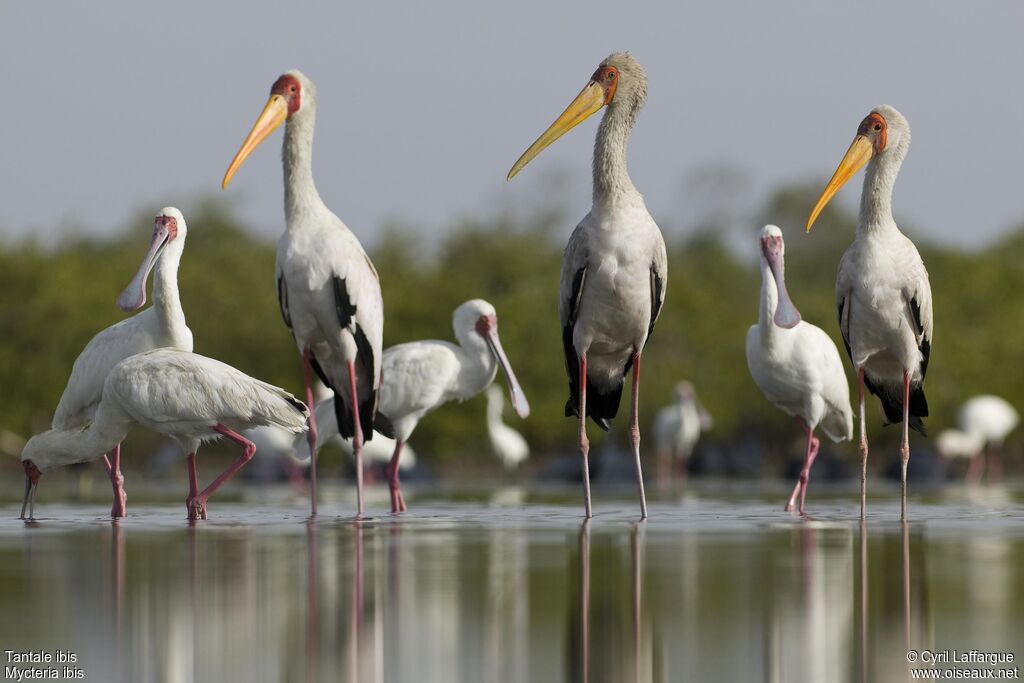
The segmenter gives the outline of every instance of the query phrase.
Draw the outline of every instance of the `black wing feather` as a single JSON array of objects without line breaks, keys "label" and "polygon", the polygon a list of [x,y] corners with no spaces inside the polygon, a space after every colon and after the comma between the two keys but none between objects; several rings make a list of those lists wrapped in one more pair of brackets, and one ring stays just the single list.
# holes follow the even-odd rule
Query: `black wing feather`
[{"label": "black wing feather", "polygon": [[277,289],[280,311],[284,322],[289,329],[292,329],[292,323],[288,307],[288,297],[286,284],[283,275],[278,277],[277,282]]},{"label": "black wing feather", "polygon": [[653,263],[650,270],[651,288],[651,315],[646,342],[650,337],[653,332],[656,322],[659,316],[663,301],[662,295],[664,284],[663,280],[657,272]]},{"label": "black wing feather", "polygon": [[[372,386],[375,375],[375,361],[372,348],[364,332],[355,320],[357,308],[352,302],[347,290],[345,278],[335,276],[332,280],[335,298],[335,308],[339,323],[343,329],[348,329],[353,335],[357,348],[355,367],[357,377],[367,377],[370,390],[367,395],[359,396],[357,405],[352,409],[358,411],[360,424],[364,442],[372,440],[377,406],[377,392]],[[355,424],[353,413],[345,410],[345,401],[339,399],[341,395],[347,396],[350,392],[348,387],[341,388],[344,394],[336,387],[325,381],[335,392],[334,409],[340,435],[347,439],[353,438],[355,433]],[[323,374],[318,369],[318,373],[323,380]]]}]

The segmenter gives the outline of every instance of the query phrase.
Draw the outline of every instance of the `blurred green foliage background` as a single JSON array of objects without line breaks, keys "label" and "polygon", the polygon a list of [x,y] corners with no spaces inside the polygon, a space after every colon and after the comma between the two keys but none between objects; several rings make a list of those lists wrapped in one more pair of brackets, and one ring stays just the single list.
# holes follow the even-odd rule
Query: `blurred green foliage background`
[{"label": "blurred green foliage background", "polygon": [[[787,236],[787,273],[792,297],[806,320],[820,326],[838,342],[833,290],[836,265],[855,230],[855,218],[833,202],[810,235],[803,234],[804,221],[820,187],[793,187],[776,192],[743,230],[721,224],[713,217],[683,238],[670,238],[668,299],[646,353],[641,405],[643,425],[649,425],[657,408],[670,401],[674,382],[689,377],[716,423],[706,439],[729,444],[742,435],[757,434],[776,450],[792,444],[798,435],[795,424],[766,401],[749,378],[744,355],[745,330],[756,320],[760,281],[753,240],[762,223],[777,223]],[[556,301],[561,253],[572,216],[557,210],[544,210],[530,217],[465,220],[438,241],[428,241],[410,227],[382,230],[370,252],[381,276],[386,309],[385,346],[423,338],[452,339],[451,312],[461,301],[480,296],[497,306],[501,338],[532,405],[532,417],[522,422],[508,412],[505,420],[526,435],[537,457],[574,448],[574,426],[562,415],[566,392]],[[3,397],[0,428],[26,436],[46,427],[77,355],[94,333],[123,317],[114,300],[133,275],[148,243],[155,207],[140,214],[117,238],[64,240],[50,249],[32,241],[0,245],[0,385]],[[981,251],[969,253],[931,243],[926,233],[903,227],[917,242],[930,273],[934,293],[936,329],[927,388],[933,416],[926,421],[932,434],[953,423],[958,404],[975,393],[996,393],[1024,407],[1024,386],[1018,373],[1024,310],[1016,293],[1024,290],[1024,229]],[[248,232],[225,205],[210,200],[186,217],[190,230],[180,273],[180,290],[197,352],[226,361],[245,372],[300,393],[301,377],[298,352],[279,315],[274,286],[274,243]],[[440,466],[487,460],[483,396],[460,405],[450,405],[423,420],[412,440],[418,452]],[[895,441],[898,431],[881,429],[881,412],[873,400],[868,413],[872,438],[879,447]],[[153,437],[136,433],[129,440],[146,445]],[[624,439],[625,409],[614,427]],[[671,219],[656,216],[669,237]]]}]

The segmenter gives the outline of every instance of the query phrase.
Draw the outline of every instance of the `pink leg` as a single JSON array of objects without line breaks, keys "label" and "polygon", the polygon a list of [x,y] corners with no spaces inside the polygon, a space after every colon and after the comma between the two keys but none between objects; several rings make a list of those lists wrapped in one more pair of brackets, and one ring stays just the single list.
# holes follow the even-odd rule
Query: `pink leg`
[{"label": "pink leg", "polygon": [[363,514],[363,471],[362,454],[364,441],[360,422],[358,394],[354,363],[351,359],[348,363],[348,369],[352,410],[354,427],[353,448],[355,458],[357,497],[357,517],[361,518]]},{"label": "pink leg", "polygon": [[309,408],[307,439],[310,452],[310,483],[311,505],[311,516],[317,516],[317,433],[313,389],[312,368],[310,362],[311,353],[308,347],[302,353],[304,382],[306,391],[306,403]]},{"label": "pink leg", "polygon": [[392,513],[399,513],[407,510],[400,488],[399,475],[399,463],[402,450],[404,446],[404,441],[400,439],[396,441],[396,446],[389,464],[387,471],[392,507]]},{"label": "pink leg", "polygon": [[866,519],[866,476],[868,452],[868,445],[866,433],[865,400],[864,367],[860,367],[858,370],[860,443],[859,447],[861,459],[861,520]]},{"label": "pink leg", "polygon": [[905,371],[903,383],[903,411],[902,438],[900,450],[902,479],[901,477],[901,521],[906,521],[907,497],[907,470],[909,459],[909,406],[910,386],[911,378],[909,373]]},{"label": "pink leg", "polygon": [[191,496],[189,501],[190,519],[195,519],[197,515],[200,519],[206,519],[206,502],[209,496],[213,493],[229,478],[234,475],[237,471],[251,460],[257,449],[252,442],[226,426],[218,424],[213,429],[243,447],[243,453],[209,485],[195,497]]},{"label": "pink leg", "polygon": [[988,471],[988,475],[987,479],[989,484],[1001,482],[1003,473],[1003,449],[1002,445],[989,447],[987,444],[984,450],[984,461],[987,466]]},{"label": "pink leg", "polygon": [[[189,483],[189,494],[186,500],[187,508],[190,520],[195,519],[193,508],[193,503],[199,495],[197,466],[196,459],[196,452],[188,453],[187,460],[187,464]],[[200,518],[205,519],[205,508]]]},{"label": "pink leg", "polygon": [[985,466],[985,457],[984,450],[981,450],[972,457],[965,478],[967,483],[972,484],[980,483]]},{"label": "pink leg", "polygon": [[592,519],[589,466],[588,458],[589,454],[589,442],[586,432],[586,414],[587,363],[586,352],[580,354],[580,382],[579,411],[579,430],[578,435],[579,447],[582,458],[583,481],[585,504],[585,519]]},{"label": "pink leg", "polygon": [[112,518],[126,517],[126,503],[127,497],[124,488],[124,478],[120,468],[121,454],[121,447],[119,443],[113,451],[114,455],[113,462],[109,472],[112,485],[114,498],[111,513]]},{"label": "pink leg", "polygon": [[640,375],[641,355],[638,351],[633,357],[631,408],[630,427],[630,437],[634,458],[640,499],[641,519],[647,519],[647,507],[640,455],[640,433],[638,421],[638,410]]},{"label": "pink leg", "polygon": [[811,468],[812,468],[820,447],[820,441],[812,436],[810,440],[810,445],[805,466],[805,471],[801,472],[801,488],[799,510],[800,515],[804,515],[804,503],[808,485]]}]

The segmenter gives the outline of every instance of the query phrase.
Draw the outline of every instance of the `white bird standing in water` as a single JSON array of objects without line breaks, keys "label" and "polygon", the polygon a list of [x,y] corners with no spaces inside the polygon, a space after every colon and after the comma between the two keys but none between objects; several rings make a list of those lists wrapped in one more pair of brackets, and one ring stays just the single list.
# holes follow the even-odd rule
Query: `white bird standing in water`
[{"label": "white bird standing in water", "polygon": [[946,457],[955,456],[971,458],[966,480],[973,482],[980,481],[987,464],[989,471],[989,479],[1000,479],[1002,472],[1002,449],[1005,439],[1019,424],[1019,415],[1012,405],[1002,398],[994,395],[979,395],[968,399],[960,408],[957,418],[958,430],[944,430],[937,439],[938,450]]},{"label": "white bird standing in water", "polygon": [[[476,298],[460,305],[453,314],[453,328],[458,344],[437,340],[416,341],[390,347],[383,353],[383,372],[386,379],[380,391],[379,424],[388,424],[393,430],[396,445],[388,471],[393,514],[407,510],[400,488],[398,465],[405,444],[422,418],[431,411],[453,400],[463,401],[478,394],[492,383],[500,366],[505,374],[513,407],[522,419],[529,416],[529,406],[500,342],[496,311],[490,303]],[[317,405],[314,410],[321,415],[332,409],[330,399]],[[329,431],[323,430],[321,441],[333,435]]]},{"label": "white bird standing in water", "polygon": [[932,298],[928,274],[914,243],[899,230],[892,216],[892,193],[896,177],[910,145],[910,127],[905,117],[888,104],[877,107],[860,123],[857,135],[806,221],[808,231],[829,200],[863,166],[867,164],[856,237],[841,259],[837,276],[836,297],[840,330],[859,380],[860,449],[862,465],[861,518],[866,515],[866,475],[868,448],[864,404],[864,388],[879,397],[888,423],[903,423],[900,453],[902,470],[901,519],[906,520],[906,476],[910,452],[908,427],[925,434],[922,418],[929,414],[923,385],[929,361],[933,329]]},{"label": "white bird standing in water", "polygon": [[676,385],[675,400],[672,404],[661,409],[656,415],[653,426],[658,462],[658,477],[661,482],[672,477],[676,471],[680,472],[684,482],[687,474],[689,459],[699,439],[701,432],[710,429],[713,423],[711,416],[701,406],[692,383],[688,381],[681,381]]},{"label": "white bird standing in water", "polygon": [[529,446],[527,441],[520,433],[503,422],[502,415],[504,404],[504,400],[501,390],[493,384],[486,389],[487,407],[487,431],[493,452],[503,463],[506,470],[511,470],[516,468],[529,457]]},{"label": "white bird standing in water", "polygon": [[798,482],[785,507],[786,511],[794,510],[799,495],[799,513],[804,514],[804,502],[811,469],[821,444],[813,433],[819,426],[834,441],[849,440],[853,434],[853,417],[849,397],[849,389],[840,354],[829,336],[821,329],[804,321],[788,295],[784,277],[784,243],[781,230],[773,225],[767,225],[761,230],[760,242],[762,282],[758,323],[749,328],[746,339],[746,356],[751,375],[768,400],[789,415],[796,417],[807,438],[805,457]]},{"label": "white bird standing in water", "polygon": [[[383,306],[378,274],[355,235],[324,204],[314,184],[312,169],[312,145],[316,111],[315,87],[311,81],[297,69],[280,76],[272,87],[270,99],[231,163],[221,184],[224,189],[249,154],[282,123],[286,123],[283,147],[286,229],[278,245],[276,267],[278,296],[283,319],[291,331],[302,356],[307,403],[313,404],[312,381],[313,371],[341,400],[334,402],[341,435],[354,441],[358,516],[363,514],[362,475],[363,442],[372,438],[380,384],[383,325]],[[313,459],[311,463],[311,509],[316,515],[316,417],[311,415],[308,437]]]},{"label": "white bird standing in water", "polygon": [[[101,399],[90,424],[84,428],[48,430],[30,439],[21,455],[26,477],[26,485],[21,518],[29,508],[29,518],[33,517],[36,491],[41,474],[51,467],[96,459],[122,441],[135,424],[176,439],[188,455],[190,492],[186,503],[190,519],[206,519],[206,499],[254,456],[255,446],[237,432],[248,428],[273,424],[295,433],[305,431],[308,411],[304,404],[284,390],[253,378],[219,361],[176,349],[162,348],[130,356],[115,366],[105,379]],[[195,453],[200,443],[217,439],[224,436],[243,447],[242,455],[201,492],[198,487]]]},{"label": "white bird standing in water", "polygon": [[570,393],[565,416],[579,416],[578,444],[582,458],[586,518],[592,517],[588,460],[589,442],[586,433],[586,416],[606,431],[618,410],[626,374],[632,366],[632,394],[629,431],[636,470],[642,518],[647,516],[639,447],[640,441],[638,410],[641,353],[652,332],[664,300],[667,277],[667,256],[663,237],[627,172],[626,149],[630,134],[647,95],[647,77],[641,65],[628,53],[614,53],[602,62],[580,94],[515,163],[508,175],[509,179],[558,138],[606,105],[607,109],[597,133],[593,161],[593,206],[571,235],[563,260],[559,296],[559,310]]},{"label": "white bird standing in water", "polygon": [[[193,346],[193,336],[186,323],[178,292],[177,273],[187,234],[187,227],[181,211],[173,207],[166,207],[156,217],[150,246],[135,276],[117,300],[119,307],[126,311],[136,311],[145,304],[147,280],[150,272],[154,270],[153,305],[141,313],[110,326],[93,337],[75,361],[69,380],[54,414],[51,426],[53,430],[70,431],[87,427],[92,421],[100,403],[105,380],[113,368],[127,357],[156,348],[169,347],[191,352]],[[111,512],[112,517],[123,517],[126,513],[126,497],[120,463],[120,442],[112,446],[112,459],[101,453],[113,487],[114,500]]]}]

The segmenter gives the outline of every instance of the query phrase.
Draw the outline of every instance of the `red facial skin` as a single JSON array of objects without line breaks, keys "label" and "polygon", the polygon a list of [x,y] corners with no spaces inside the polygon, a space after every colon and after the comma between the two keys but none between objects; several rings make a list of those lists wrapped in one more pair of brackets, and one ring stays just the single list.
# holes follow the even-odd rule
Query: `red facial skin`
[{"label": "red facial skin", "polygon": [[155,222],[157,226],[165,226],[168,231],[168,241],[175,239],[178,233],[178,230],[176,218],[170,216],[160,215],[155,218]]},{"label": "red facial skin", "polygon": [[610,104],[614,97],[617,86],[619,71],[613,66],[606,65],[598,68],[593,75],[591,81],[599,85],[604,89],[605,97],[605,105]]},{"label": "red facial skin", "polygon": [[483,315],[478,320],[475,327],[477,332],[482,336],[487,337],[490,333],[497,325],[497,319],[496,315]]},{"label": "red facial skin", "polygon": [[286,74],[279,77],[272,87],[271,91],[271,95],[278,95],[285,99],[288,105],[288,115],[289,117],[296,113],[301,106],[301,84],[295,76]]},{"label": "red facial skin", "polygon": [[872,142],[873,150],[873,154],[876,155],[885,149],[887,140],[887,124],[884,118],[878,113],[871,113],[863,120],[858,129],[858,135],[862,135]]},{"label": "red facial skin", "polygon": [[23,463],[24,470],[26,475],[33,484],[37,484],[41,476],[41,472],[31,460],[25,460]]}]

